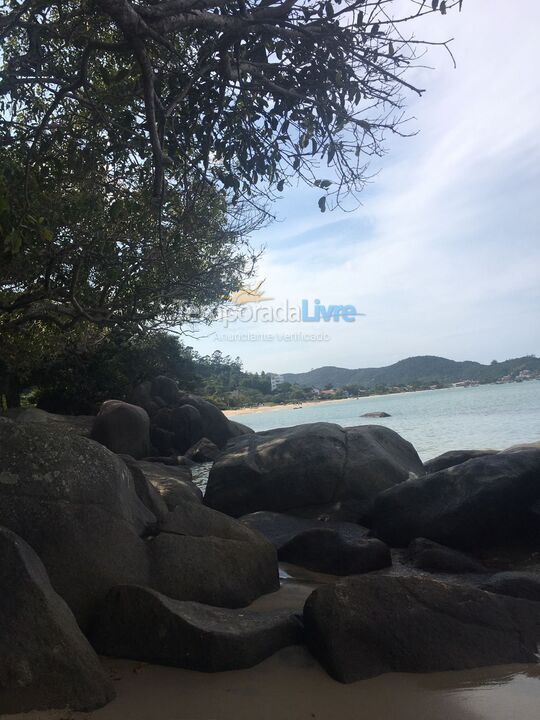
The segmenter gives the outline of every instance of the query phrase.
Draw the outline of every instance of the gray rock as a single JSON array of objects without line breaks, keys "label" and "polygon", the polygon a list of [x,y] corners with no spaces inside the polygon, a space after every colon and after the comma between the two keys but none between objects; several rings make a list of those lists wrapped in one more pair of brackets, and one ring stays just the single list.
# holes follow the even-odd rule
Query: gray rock
[{"label": "gray rock", "polygon": [[91,505],[119,518],[134,528],[138,535],[143,535],[156,524],[156,518],[144,505],[137,496],[132,476],[124,462],[98,443],[75,435],[59,434],[46,425],[34,424],[19,425],[0,417],[0,515],[5,506],[18,504],[20,512],[24,513],[26,504],[51,504]]},{"label": "gray rock", "polygon": [[[171,532],[160,531],[157,517],[140,501],[131,472],[120,458],[93,441],[75,436],[62,436],[41,425],[20,425],[0,418],[0,523],[24,538],[40,555],[55,589],[69,605],[84,631],[96,606],[114,585],[146,585],[174,597],[225,606],[247,605],[257,597],[278,588],[277,558],[274,547],[245,526],[200,505],[200,491],[170,474],[190,472],[187,468],[165,466],[161,469],[167,476],[174,488],[167,499],[173,507],[172,494],[184,509],[169,518],[160,504],[159,519]],[[135,465],[145,471],[147,465],[159,472],[158,464],[140,462]],[[190,512],[188,506],[199,510]]]},{"label": "gray rock", "polygon": [[241,522],[250,528],[262,534],[275,546],[278,551],[288,542],[305,531],[321,527],[336,529],[344,539],[353,541],[363,539],[368,535],[368,529],[354,523],[329,521],[324,517],[316,519],[303,518],[284,514],[265,511],[260,511],[240,517]]},{"label": "gray rock", "polygon": [[161,496],[170,511],[174,510],[174,508],[186,502],[202,502],[202,492],[192,481],[192,473],[189,467],[185,465],[167,465],[157,462],[139,461],[137,465],[149,481]]},{"label": "gray rock", "polygon": [[[195,408],[199,412],[202,422],[201,433],[200,437],[204,436],[210,440],[219,448],[223,448],[229,439],[233,436],[233,432],[230,421],[218,407],[209,401],[194,395],[188,394],[182,394],[181,399],[181,406],[189,405]],[[195,442],[200,438],[194,438],[191,444]]]},{"label": "gray rock", "polygon": [[138,459],[149,455],[150,445],[150,422],[148,414],[143,408],[116,400],[108,400],[103,403],[93,425],[91,437],[111,450],[116,453],[126,454]]},{"label": "gray rock", "polygon": [[306,512],[316,517],[323,512],[333,519],[361,521],[369,519],[375,497],[382,491],[404,481],[413,473],[423,474],[423,466],[413,446],[388,428],[368,425],[344,429],[331,423],[313,423],[248,435],[232,439],[212,467],[205,495],[205,504],[236,517],[261,510],[299,514]]},{"label": "gray rock", "polygon": [[392,416],[388,413],[384,412],[369,412],[362,414],[361,417],[372,418],[385,418],[390,417]]},{"label": "gray rock", "polygon": [[306,641],[311,651],[336,680],[347,683],[389,672],[432,672],[463,669],[500,664],[536,662],[536,647],[540,632],[540,604],[498,596],[468,586],[454,585],[429,578],[365,575],[318,588],[307,600],[304,611]]},{"label": "gray rock", "polygon": [[153,398],[158,397],[161,399],[166,406],[173,407],[180,404],[182,395],[178,387],[177,382],[172,379],[165,376],[156,376],[151,382],[151,394]]},{"label": "gray rock", "polygon": [[426,473],[433,473],[462,463],[474,458],[497,454],[498,451],[494,450],[455,450],[446,452],[424,463]]},{"label": "gray rock", "polygon": [[186,451],[185,456],[197,463],[214,462],[221,452],[218,447],[207,438],[202,438]]},{"label": "gray rock", "polygon": [[540,602],[540,573],[526,572],[502,572],[494,575],[485,583],[482,586],[483,589],[490,592],[527,600]]},{"label": "gray rock", "polygon": [[424,537],[454,548],[466,549],[508,542],[520,536],[524,531],[531,508],[540,498],[540,450],[532,449],[480,457],[430,475],[403,483],[380,494],[375,501],[372,530],[379,537],[393,546],[404,546],[417,537]]},{"label": "gray rock", "polygon": [[425,538],[417,538],[408,546],[408,558],[414,567],[428,572],[439,573],[457,574],[464,573],[481,573],[486,572],[486,568],[478,561],[466,554],[441,545]]},{"label": "gray rock", "polygon": [[142,503],[149,509],[159,522],[165,518],[169,511],[167,506],[161,494],[148,479],[138,461],[128,455],[118,455],[126,464],[130,471],[133,479],[135,491]]},{"label": "gray rock", "polygon": [[144,381],[134,388],[131,393],[129,399],[130,403],[141,407],[146,410],[150,418],[151,418],[157,413],[161,406],[152,397],[152,383],[149,381]]},{"label": "gray rock", "polygon": [[300,620],[290,611],[284,610],[264,613],[223,609],[197,603],[176,601],[145,588],[124,586],[111,589],[96,618],[92,635],[93,643],[101,654],[208,672],[225,671],[251,667],[284,647],[299,643],[301,638]]},{"label": "gray rock", "polygon": [[229,420],[229,425],[231,432],[231,437],[236,437],[248,434],[252,434],[256,431],[244,424],[237,421]]},{"label": "gray rock", "polygon": [[81,632],[67,605],[52,588],[43,565],[29,545],[9,530],[0,527],[0,662],[0,714],[69,707],[78,711],[90,711],[105,705],[114,697],[114,690],[95,653]]},{"label": "gray rock", "polygon": [[278,556],[281,561],[288,562],[314,571],[338,575],[349,575],[365,573],[388,567],[392,564],[389,548],[382,542],[376,539],[352,539],[343,537],[337,529],[321,527],[307,530],[293,538],[280,549]]},{"label": "gray rock", "polygon": [[[185,536],[178,533],[162,532],[148,543],[151,559],[151,578],[150,585],[166,595],[182,600],[192,600],[220,607],[245,607],[261,595],[276,591],[279,587],[278,568],[275,548],[268,543],[259,542],[252,544],[244,540],[226,539],[214,536]],[[204,507],[192,504],[192,508]]]},{"label": "gray rock", "polygon": [[171,428],[174,434],[173,438],[174,446],[179,453],[183,454],[203,437],[204,431],[204,422],[198,409],[189,404],[185,404],[180,407],[174,408],[171,412]]}]

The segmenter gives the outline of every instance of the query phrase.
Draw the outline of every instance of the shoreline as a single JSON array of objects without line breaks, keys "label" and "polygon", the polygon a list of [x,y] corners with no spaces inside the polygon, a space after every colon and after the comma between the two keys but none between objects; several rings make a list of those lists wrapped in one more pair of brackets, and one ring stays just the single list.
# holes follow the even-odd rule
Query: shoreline
[{"label": "shoreline", "polygon": [[222,410],[227,417],[234,417],[240,415],[276,411],[304,407],[349,402],[354,400],[359,401],[375,398],[382,398],[392,396],[410,395],[425,392],[433,392],[437,390],[444,390],[453,389],[460,390],[465,388],[449,388],[444,388],[412,390],[392,393],[376,394],[359,397],[355,397],[321,400],[311,400],[298,403],[288,403],[272,405],[263,405]]}]

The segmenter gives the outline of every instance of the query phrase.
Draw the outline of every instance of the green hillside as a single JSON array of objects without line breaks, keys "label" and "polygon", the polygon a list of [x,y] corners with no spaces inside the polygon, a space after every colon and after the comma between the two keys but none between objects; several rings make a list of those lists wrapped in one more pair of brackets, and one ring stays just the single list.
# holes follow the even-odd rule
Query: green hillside
[{"label": "green hillside", "polygon": [[540,359],[533,356],[511,359],[486,365],[471,361],[459,362],[436,356],[417,356],[402,360],[389,366],[378,368],[350,369],[328,366],[315,369],[305,373],[289,373],[283,375],[285,381],[307,387],[315,387],[322,388],[327,386],[338,387],[355,384],[369,389],[382,385],[387,387],[432,383],[448,384],[469,380],[483,383],[496,381],[508,375],[514,376],[523,370],[540,373]]}]

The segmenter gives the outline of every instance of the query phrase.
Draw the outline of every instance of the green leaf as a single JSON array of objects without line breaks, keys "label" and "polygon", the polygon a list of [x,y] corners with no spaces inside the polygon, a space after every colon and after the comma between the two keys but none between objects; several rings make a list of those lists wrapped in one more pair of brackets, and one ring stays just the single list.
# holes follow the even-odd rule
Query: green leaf
[{"label": "green leaf", "polygon": [[432,0],[432,10],[435,11],[437,10],[439,2],[439,0]]},{"label": "green leaf", "polygon": [[326,198],[327,197],[323,196],[319,199],[318,204],[319,208],[322,213],[324,213],[326,210]]},{"label": "green leaf", "polygon": [[278,192],[282,192],[284,189],[284,181],[282,178],[277,184],[277,188]]},{"label": "green leaf", "polygon": [[372,37],[377,35],[379,31],[380,26],[379,23],[375,23],[372,27],[370,33]]},{"label": "green leaf", "polygon": [[390,57],[393,57],[395,53],[395,50],[392,41],[390,41],[389,44],[388,53]]},{"label": "green leaf", "polygon": [[330,187],[332,185],[332,181],[328,180],[324,179],[326,180],[318,181],[320,182],[320,186],[322,189],[326,189]]},{"label": "green leaf", "polygon": [[445,15],[447,11],[446,1],[444,0],[442,1],[440,5],[440,10],[441,14]]}]

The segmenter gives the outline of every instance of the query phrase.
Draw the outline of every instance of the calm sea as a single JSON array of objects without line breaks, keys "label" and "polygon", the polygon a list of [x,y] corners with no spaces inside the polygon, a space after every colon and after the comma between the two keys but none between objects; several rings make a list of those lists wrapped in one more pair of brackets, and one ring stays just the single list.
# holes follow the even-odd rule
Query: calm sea
[{"label": "calm sea", "polygon": [[[381,424],[393,429],[413,444],[424,461],[449,450],[458,449],[502,449],[514,444],[540,440],[540,379],[520,383],[434,390],[416,392],[306,405],[298,409],[288,408],[242,414],[234,418],[257,431],[319,421],[331,422],[346,426],[365,424]],[[392,417],[378,419],[360,417],[364,412],[388,412]]]}]

